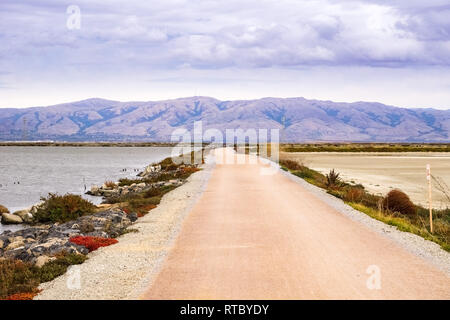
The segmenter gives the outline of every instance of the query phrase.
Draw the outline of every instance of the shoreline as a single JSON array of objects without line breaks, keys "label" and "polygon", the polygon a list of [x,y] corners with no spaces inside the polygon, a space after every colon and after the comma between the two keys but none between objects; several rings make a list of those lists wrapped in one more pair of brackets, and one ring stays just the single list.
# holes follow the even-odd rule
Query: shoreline
[{"label": "shoreline", "polygon": [[35,142],[31,141],[23,142],[18,141],[16,142],[13,141],[3,142],[0,141],[0,147],[10,147],[14,146],[27,147],[172,147],[176,145],[175,143],[165,142],[59,142],[49,141]]},{"label": "shoreline", "polygon": [[119,237],[119,242],[112,246],[101,248],[89,254],[88,259],[83,264],[70,267],[79,269],[81,277],[81,289],[67,289],[67,280],[71,273],[70,268],[67,273],[49,282],[44,283],[39,286],[43,291],[34,298],[38,300],[69,299],[139,299],[145,290],[151,283],[153,276],[157,273],[181,228],[184,219],[203,192],[209,180],[210,175],[215,164],[207,154],[205,164],[201,166],[202,170],[191,175],[184,184],[163,196],[159,205],[148,214],[138,219],[131,227],[139,232],[126,234]]}]

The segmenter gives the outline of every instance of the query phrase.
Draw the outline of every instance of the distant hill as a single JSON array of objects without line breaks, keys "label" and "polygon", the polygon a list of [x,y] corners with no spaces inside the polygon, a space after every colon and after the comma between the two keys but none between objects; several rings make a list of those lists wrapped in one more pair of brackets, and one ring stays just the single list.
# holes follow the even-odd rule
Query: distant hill
[{"label": "distant hill", "polygon": [[282,140],[291,142],[318,141],[400,142],[450,142],[450,110],[420,109],[399,108],[378,103],[361,102],[351,103],[337,103],[329,101],[308,100],[303,98],[266,98],[255,100],[222,101],[208,97],[190,97],[171,100],[148,102],[122,102],[106,100],[97,98],[46,107],[38,107],[22,109],[0,109],[0,140],[118,141],[168,141],[174,129],[186,127],[191,130],[194,122],[202,119],[204,129],[215,128],[220,130],[240,128],[282,128],[281,134]]}]

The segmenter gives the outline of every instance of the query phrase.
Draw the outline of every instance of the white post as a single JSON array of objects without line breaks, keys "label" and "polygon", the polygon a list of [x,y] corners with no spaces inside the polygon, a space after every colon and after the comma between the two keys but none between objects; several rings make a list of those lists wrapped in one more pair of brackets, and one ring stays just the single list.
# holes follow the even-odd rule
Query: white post
[{"label": "white post", "polygon": [[426,168],[427,170],[428,189],[428,193],[429,211],[430,225],[430,229],[431,233],[433,233],[433,229],[432,212],[432,207],[431,188],[431,171],[430,164],[427,164]]}]

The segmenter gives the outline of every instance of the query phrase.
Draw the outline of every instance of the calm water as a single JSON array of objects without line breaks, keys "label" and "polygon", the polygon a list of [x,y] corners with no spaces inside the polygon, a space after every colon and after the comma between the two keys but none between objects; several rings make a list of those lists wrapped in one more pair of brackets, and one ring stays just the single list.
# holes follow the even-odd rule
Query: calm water
[{"label": "calm water", "polygon": [[[40,197],[45,196],[50,192],[62,194],[67,193],[79,194],[95,203],[99,203],[101,198],[84,195],[85,191],[93,184],[101,185],[105,181],[110,180],[115,181],[124,177],[133,177],[148,164],[161,160],[171,154],[170,147],[85,147],[0,147],[0,203],[8,208],[11,212],[29,207],[40,201]],[[14,226],[0,226],[0,233],[6,229],[14,229]]]}]

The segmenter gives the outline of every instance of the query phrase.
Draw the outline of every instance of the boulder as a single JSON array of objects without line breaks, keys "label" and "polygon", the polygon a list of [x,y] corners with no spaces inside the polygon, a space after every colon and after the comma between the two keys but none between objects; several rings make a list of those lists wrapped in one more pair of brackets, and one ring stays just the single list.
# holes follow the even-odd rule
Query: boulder
[{"label": "boulder", "polygon": [[23,223],[23,221],[21,217],[16,215],[7,213],[3,213],[2,216],[1,223],[4,224],[19,224]]},{"label": "boulder", "polygon": [[9,213],[9,211],[5,206],[1,205],[0,206],[0,216],[4,213]]},{"label": "boulder", "polygon": [[31,214],[29,209],[24,209],[26,210],[22,210],[14,212],[13,214],[20,217],[23,221],[29,223],[33,221],[33,215]]},{"label": "boulder", "polygon": [[135,186],[138,188],[145,188],[146,187],[146,183],[143,182],[138,184]]},{"label": "boulder", "polygon": [[36,265],[39,269],[40,268],[48,262],[53,260],[56,258],[47,256],[46,255],[42,255],[42,256],[37,257],[35,261],[35,267]]},{"label": "boulder", "polygon": [[24,246],[25,244],[25,243],[23,239],[19,239],[19,240],[14,241],[9,244],[5,249],[7,251],[17,249]]},{"label": "boulder", "polygon": [[138,220],[138,214],[135,212],[131,212],[133,213],[128,214],[128,219],[132,222],[134,222]]},{"label": "boulder", "polygon": [[99,187],[96,185],[92,185],[90,190],[91,194],[97,194],[99,191]]},{"label": "boulder", "polygon": [[29,209],[30,214],[34,215],[42,204],[44,204],[44,201],[42,201],[37,204],[31,207],[30,211]]}]

